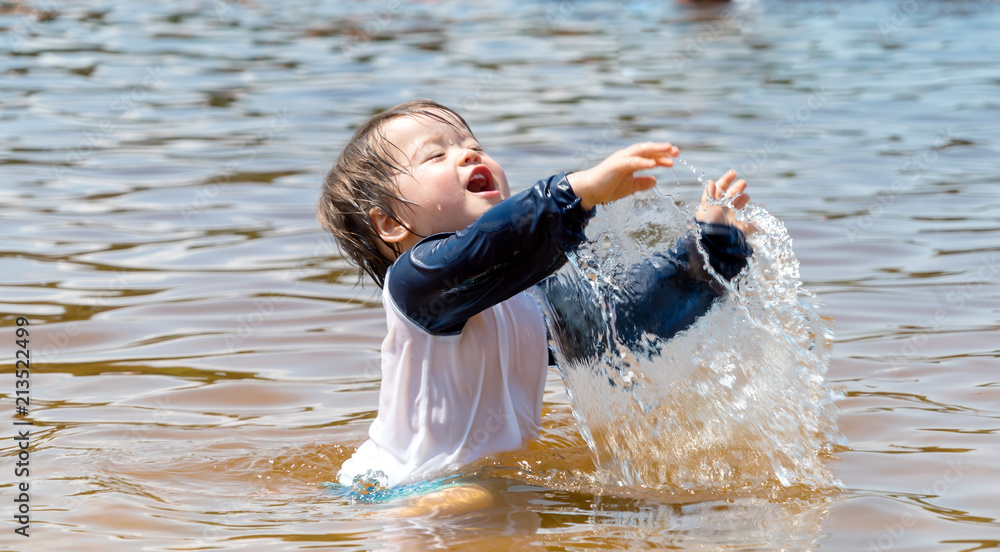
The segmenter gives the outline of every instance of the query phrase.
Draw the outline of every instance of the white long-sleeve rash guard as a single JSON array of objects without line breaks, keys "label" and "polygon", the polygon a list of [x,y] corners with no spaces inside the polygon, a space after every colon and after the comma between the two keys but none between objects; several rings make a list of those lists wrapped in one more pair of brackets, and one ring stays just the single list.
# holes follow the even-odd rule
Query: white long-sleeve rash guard
[{"label": "white long-sleeve rash guard", "polygon": [[546,332],[539,305],[524,291],[556,270],[565,260],[565,253],[586,239],[582,229],[593,212],[584,211],[563,174],[558,174],[496,205],[461,232],[430,235],[398,258],[388,272],[382,294],[389,329],[382,346],[382,379],[378,413],[369,430],[370,437],[342,467],[339,482],[350,485],[354,477],[373,469],[383,471],[392,486],[442,474],[455,467],[493,453],[516,449],[538,432],[548,358]]}]

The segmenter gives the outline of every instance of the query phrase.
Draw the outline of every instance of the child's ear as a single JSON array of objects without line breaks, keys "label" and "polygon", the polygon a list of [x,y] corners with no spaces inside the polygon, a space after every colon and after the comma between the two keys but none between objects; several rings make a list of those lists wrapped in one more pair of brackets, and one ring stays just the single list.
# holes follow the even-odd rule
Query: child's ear
[{"label": "child's ear", "polygon": [[403,240],[410,234],[409,230],[405,226],[395,219],[386,214],[381,209],[373,208],[368,212],[375,228],[384,242],[397,243]]}]

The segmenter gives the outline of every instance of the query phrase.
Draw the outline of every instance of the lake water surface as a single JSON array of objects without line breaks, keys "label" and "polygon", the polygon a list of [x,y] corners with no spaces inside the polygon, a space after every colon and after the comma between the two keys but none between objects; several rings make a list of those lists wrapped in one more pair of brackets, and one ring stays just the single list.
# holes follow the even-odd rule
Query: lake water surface
[{"label": "lake water surface", "polygon": [[[1000,76],[1000,3],[993,1],[750,2],[702,7],[677,2],[401,2],[51,1],[0,5],[0,324],[3,500],[0,548],[7,550],[233,550],[418,549],[971,550],[1000,548]],[[590,483],[597,469],[577,427],[558,373],[549,374],[541,436],[525,450],[484,460],[469,473],[498,496],[489,510],[442,520],[391,518],[382,507],[354,503],[322,490],[363,439],[377,408],[379,347],[386,327],[377,290],[358,277],[314,219],[319,183],[355,127],[373,112],[416,97],[430,97],[461,111],[518,191],[557,171],[585,168],[632,141],[669,140],[711,178],[734,167],[751,181],[751,197],[784,222],[793,240],[804,286],[815,294],[835,332],[826,384],[840,390],[838,425],[846,440],[826,462],[844,488],[727,493],[725,489],[615,488]],[[28,416],[15,415],[17,317],[28,320],[32,370]],[[701,196],[695,181],[659,172],[660,187],[686,202]],[[30,536],[16,535],[16,485],[30,484]],[[30,476],[15,476],[20,431],[30,427]]]}]

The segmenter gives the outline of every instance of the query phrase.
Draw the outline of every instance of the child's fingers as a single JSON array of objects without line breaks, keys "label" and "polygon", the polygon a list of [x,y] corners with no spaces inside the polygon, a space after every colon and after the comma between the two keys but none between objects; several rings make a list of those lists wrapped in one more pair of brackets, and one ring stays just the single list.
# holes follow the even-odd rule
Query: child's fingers
[{"label": "child's fingers", "polygon": [[733,201],[733,207],[736,209],[742,209],[748,204],[750,199],[747,194],[742,194]]},{"label": "child's fingers", "polygon": [[628,155],[639,156],[652,159],[659,159],[665,162],[668,161],[672,164],[672,162],[665,157],[676,157],[679,153],[678,148],[669,143],[644,142],[631,145],[625,150]]},{"label": "child's fingers", "polygon": [[648,175],[642,175],[638,176],[633,176],[633,183],[635,191],[645,190],[651,188],[655,186],[657,181],[655,177]]},{"label": "child's fingers", "polygon": [[706,199],[719,200],[723,197],[724,191],[723,185],[726,185],[722,178],[718,181],[708,180],[704,190],[703,201]]},{"label": "child's fingers", "polygon": [[[720,191],[726,191],[730,185],[736,177],[736,172],[733,170],[728,170],[718,181],[714,182]],[[717,199],[721,198],[718,195],[716,198]]]},{"label": "child's fingers", "polygon": [[630,145],[625,149],[629,154],[636,155],[641,155],[645,157],[649,157],[661,155],[676,155],[678,149],[670,143],[660,142],[643,142]]},{"label": "child's fingers", "polygon": [[743,192],[747,185],[746,181],[741,179],[737,181],[728,187],[726,195],[728,197],[734,196]]},{"label": "child's fingers", "polygon": [[714,181],[709,180],[703,191],[703,197],[702,199],[703,203],[708,199],[719,199],[719,194],[718,190]]},{"label": "child's fingers", "polygon": [[731,170],[726,173],[717,181],[708,181],[713,185],[711,198],[720,200],[723,196],[728,197],[733,197],[744,193],[748,183],[742,179],[737,180],[733,182],[736,177],[735,171]]},{"label": "child's fingers", "polygon": [[623,159],[623,168],[630,173],[655,167],[657,164],[657,160],[635,155],[626,155]]}]

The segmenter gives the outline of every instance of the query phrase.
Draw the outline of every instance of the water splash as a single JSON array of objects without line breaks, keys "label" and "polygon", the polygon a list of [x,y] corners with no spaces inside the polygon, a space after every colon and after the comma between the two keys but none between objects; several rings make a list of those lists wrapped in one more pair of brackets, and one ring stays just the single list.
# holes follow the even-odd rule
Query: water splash
[{"label": "water splash", "polygon": [[[669,169],[673,176],[676,183],[675,192],[679,194],[682,186],[681,181],[677,174],[676,169],[677,163],[688,169],[695,174],[698,182],[703,189],[707,182],[704,171],[699,173],[697,169],[687,161],[682,158],[674,158],[674,166]],[[654,188],[655,193],[660,196],[665,198],[667,197]]]},{"label": "water splash", "polygon": [[[679,164],[691,171],[696,177],[699,184],[703,187],[708,183],[704,172],[700,172],[691,164],[683,158],[674,158],[675,164]],[[681,184],[673,167],[671,169],[679,187]]]},{"label": "water splash", "polygon": [[819,316],[811,295],[800,286],[798,266],[785,226],[762,207],[751,204],[738,212],[738,218],[756,225],[759,231],[749,240],[755,251],[744,271],[730,282],[718,276],[707,262],[705,268],[725,293],[694,325],[668,340],[645,333],[639,343],[626,344],[615,332],[615,298],[629,272],[625,269],[656,251],[666,251],[685,233],[698,230],[667,196],[646,192],[608,206],[593,220],[587,233],[595,238],[579,250],[546,289],[549,297],[573,297],[572,301],[551,301],[548,316],[554,346],[580,429],[607,484],[707,490],[804,487],[826,489],[840,487],[840,483],[824,464],[832,445],[843,441],[835,422],[837,393],[824,386],[832,335],[829,321]]}]

